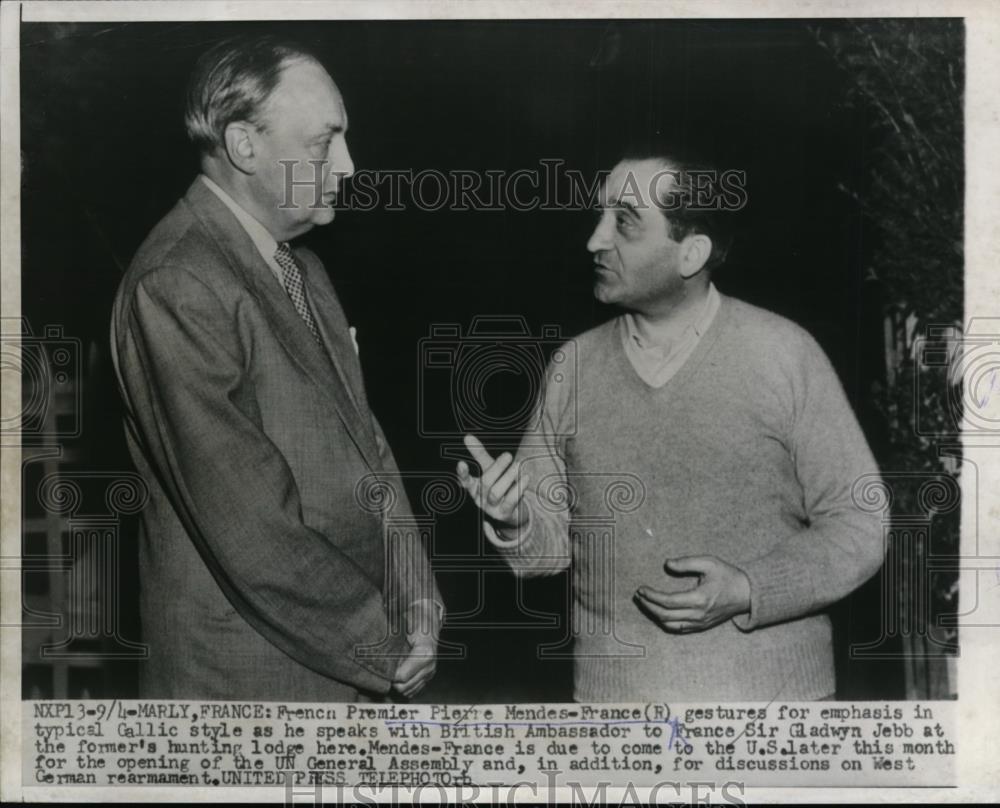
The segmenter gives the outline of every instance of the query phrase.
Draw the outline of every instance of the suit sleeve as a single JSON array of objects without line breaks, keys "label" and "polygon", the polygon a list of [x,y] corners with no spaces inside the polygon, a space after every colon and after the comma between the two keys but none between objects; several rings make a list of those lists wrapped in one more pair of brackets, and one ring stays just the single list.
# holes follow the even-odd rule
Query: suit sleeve
[{"label": "suit sleeve", "polygon": [[[371,420],[382,468],[377,475],[384,494],[389,492],[392,500],[386,524],[386,545],[390,576],[387,603],[391,619],[402,621],[402,628],[406,630],[411,606],[421,604],[435,638],[439,635],[444,613],[444,604],[436,584],[427,552],[422,540],[420,526],[413,517],[403,478],[381,426],[372,413]],[[329,327],[340,333],[345,344],[352,344],[354,350],[341,357],[341,361],[352,366],[360,378],[362,374],[357,345],[338,297],[318,256],[306,247],[298,247],[295,252],[310,272],[311,288],[324,287],[329,299],[326,311]]]},{"label": "suit sleeve", "polygon": [[387,548],[393,584],[393,602],[389,607],[404,619],[412,606],[426,600],[429,611],[425,614],[432,624],[429,628],[435,638],[439,636],[444,613],[444,603],[436,583],[428,555],[428,549],[424,545],[419,526],[412,513],[401,473],[380,425],[375,421],[373,425],[376,433],[383,469],[379,476],[381,482],[392,490],[395,504],[392,516],[387,526]]},{"label": "suit sleeve", "polygon": [[387,692],[397,658],[360,658],[355,650],[387,636],[386,603],[379,587],[327,537],[304,525],[299,491],[283,455],[264,432],[245,364],[244,346],[236,316],[203,281],[181,267],[164,267],[143,277],[130,300],[123,300],[116,319],[119,374],[138,436],[177,513],[219,585],[240,614],[267,639],[298,662],[325,675],[368,691]]},{"label": "suit sleeve", "polygon": [[877,466],[835,373],[821,348],[808,336],[793,378],[793,399],[787,443],[802,490],[808,524],[784,539],[765,555],[743,567],[751,583],[751,611],[733,619],[736,626],[745,631],[804,616],[844,598],[879,570],[885,552],[880,516],[860,508],[852,495],[856,481],[877,477]]}]

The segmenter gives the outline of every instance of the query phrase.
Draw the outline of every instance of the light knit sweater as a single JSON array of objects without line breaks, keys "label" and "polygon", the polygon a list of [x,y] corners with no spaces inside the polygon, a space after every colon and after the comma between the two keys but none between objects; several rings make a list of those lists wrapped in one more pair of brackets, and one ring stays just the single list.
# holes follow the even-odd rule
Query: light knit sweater
[{"label": "light knit sweater", "polygon": [[[532,518],[518,536],[495,542],[517,575],[534,576],[571,568],[573,596],[571,627],[577,701],[797,700],[821,698],[835,690],[831,624],[821,610],[851,592],[878,570],[884,554],[880,517],[859,509],[852,498],[854,482],[878,471],[835,373],[821,349],[805,331],[788,320],[724,295],[719,312],[684,365],[663,387],[644,384],[624,355],[621,317],[587,332],[564,347],[563,361],[551,363],[536,427],[527,433],[517,455],[530,479],[527,498]],[[668,592],[692,588],[695,579],[667,574],[664,560],[688,555],[713,555],[744,570],[751,584],[751,610],[702,633],[668,634],[638,609],[632,596],[641,584]]]}]

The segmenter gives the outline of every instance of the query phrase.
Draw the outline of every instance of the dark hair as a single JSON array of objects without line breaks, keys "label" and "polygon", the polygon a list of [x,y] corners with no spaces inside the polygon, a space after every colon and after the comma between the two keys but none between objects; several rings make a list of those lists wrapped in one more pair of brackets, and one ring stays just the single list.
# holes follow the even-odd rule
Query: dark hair
[{"label": "dark hair", "polygon": [[708,236],[712,244],[711,251],[705,265],[707,269],[714,269],[724,262],[732,243],[731,210],[701,203],[699,199],[720,200],[724,197],[720,183],[720,173],[713,163],[692,152],[664,151],[649,147],[628,149],[623,156],[622,161],[639,161],[652,160],[658,162],[673,180],[666,189],[657,185],[658,197],[657,202],[666,220],[669,234],[673,240],[680,241],[690,234],[702,234]]},{"label": "dark hair", "polygon": [[185,124],[188,136],[203,155],[224,147],[224,131],[231,122],[246,121],[262,127],[260,111],[278,83],[282,71],[290,62],[302,59],[320,61],[313,53],[297,43],[270,35],[232,37],[217,43],[198,59],[188,86],[185,110]]}]

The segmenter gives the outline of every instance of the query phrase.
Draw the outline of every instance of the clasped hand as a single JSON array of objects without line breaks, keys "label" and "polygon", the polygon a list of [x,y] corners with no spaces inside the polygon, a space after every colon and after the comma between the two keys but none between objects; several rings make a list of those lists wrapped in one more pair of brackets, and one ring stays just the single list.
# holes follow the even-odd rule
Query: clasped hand
[{"label": "clasped hand", "polygon": [[399,664],[393,677],[393,689],[405,698],[412,698],[431,680],[436,670],[437,645],[440,628],[438,618],[432,613],[431,606],[427,601],[420,601],[410,605],[406,615],[407,629],[407,638],[410,648],[409,654]]},{"label": "clasped hand", "polygon": [[671,573],[698,576],[698,584],[694,588],[680,592],[667,593],[647,585],[640,586],[633,597],[637,606],[664,630],[673,633],[688,633],[704,631],[750,610],[750,581],[742,570],[714,556],[702,555],[668,560],[664,566]]}]

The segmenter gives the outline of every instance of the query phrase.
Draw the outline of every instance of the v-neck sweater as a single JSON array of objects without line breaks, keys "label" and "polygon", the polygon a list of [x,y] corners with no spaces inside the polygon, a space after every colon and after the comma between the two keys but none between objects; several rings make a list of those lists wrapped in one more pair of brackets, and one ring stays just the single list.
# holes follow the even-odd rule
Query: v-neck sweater
[{"label": "v-neck sweater", "polygon": [[[526,435],[517,456],[530,480],[527,497],[532,519],[517,538],[495,542],[516,573],[523,576],[551,574],[569,566],[572,583],[571,623],[564,643],[543,652],[574,654],[574,697],[582,701],[792,700],[821,698],[835,690],[831,624],[823,609],[855,589],[879,568],[884,553],[882,518],[866,495],[879,481],[877,468],[838,379],[825,354],[806,331],[782,317],[723,295],[720,310],[685,363],[665,385],[655,388],[643,382],[625,355],[617,318],[567,342],[550,367],[535,426]],[[665,572],[664,561],[692,555],[713,555],[745,571],[751,586],[750,610],[708,630],[684,634],[666,633],[638,608],[632,597],[641,584],[669,592],[692,588],[694,579]]]}]

